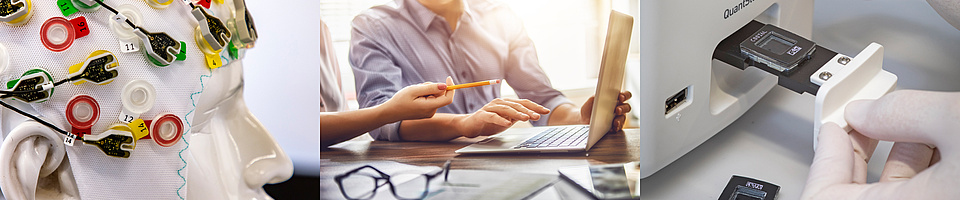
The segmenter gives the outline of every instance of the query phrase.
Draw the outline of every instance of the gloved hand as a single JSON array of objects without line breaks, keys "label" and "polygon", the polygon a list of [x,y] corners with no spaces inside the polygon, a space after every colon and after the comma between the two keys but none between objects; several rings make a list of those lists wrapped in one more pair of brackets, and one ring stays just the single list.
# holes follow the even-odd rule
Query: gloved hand
[{"label": "gloved hand", "polygon": [[[845,109],[845,119],[853,129],[849,134],[834,123],[827,124],[822,127],[819,137],[819,143],[801,199],[960,199],[960,192],[957,188],[960,183],[960,93],[931,92],[925,91],[895,91],[877,100],[864,100],[851,102]],[[879,183],[866,183],[867,163],[877,144],[877,139],[896,142],[891,150]]]}]

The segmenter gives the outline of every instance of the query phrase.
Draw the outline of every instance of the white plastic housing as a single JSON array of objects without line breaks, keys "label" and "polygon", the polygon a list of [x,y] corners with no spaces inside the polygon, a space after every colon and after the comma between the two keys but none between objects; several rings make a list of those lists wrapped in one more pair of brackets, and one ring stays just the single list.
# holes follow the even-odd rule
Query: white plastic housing
[{"label": "white plastic housing", "polygon": [[[839,60],[846,56],[839,54],[830,62],[813,74],[810,78],[815,83],[822,82],[815,100],[814,125],[814,147],[816,147],[821,125],[831,122],[835,123],[848,132],[852,129],[844,119],[844,108],[850,101],[865,99],[876,99],[892,91],[896,86],[897,76],[882,69],[883,53],[883,46],[876,43],[871,43],[855,57],[850,59],[844,66]],[[824,81],[819,75],[824,72],[831,74],[830,78]]]},{"label": "white plastic housing", "polygon": [[[800,0],[748,1],[733,0],[711,1],[677,0],[637,0],[638,10],[636,17],[636,47],[639,51],[639,62],[628,63],[626,88],[635,94],[630,103],[634,108],[633,115],[637,117],[640,136],[640,177],[645,178],[653,174],[692,150],[736,120],[777,84],[777,77],[753,67],[741,70],[712,58],[714,51],[720,42],[752,20],[773,24],[807,38],[811,38],[813,13],[813,2]],[[687,87],[687,100],[665,114],[665,100]]]}]

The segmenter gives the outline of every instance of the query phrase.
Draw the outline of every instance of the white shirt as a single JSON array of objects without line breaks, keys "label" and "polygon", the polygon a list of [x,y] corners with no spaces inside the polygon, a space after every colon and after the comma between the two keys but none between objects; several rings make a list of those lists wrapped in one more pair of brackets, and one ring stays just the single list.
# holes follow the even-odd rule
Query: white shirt
[{"label": "white shirt", "polygon": [[333,42],[328,28],[321,18],[320,23],[320,63],[320,112],[335,112],[348,110],[345,98],[341,90],[342,86],[340,75],[339,67],[333,47]]}]

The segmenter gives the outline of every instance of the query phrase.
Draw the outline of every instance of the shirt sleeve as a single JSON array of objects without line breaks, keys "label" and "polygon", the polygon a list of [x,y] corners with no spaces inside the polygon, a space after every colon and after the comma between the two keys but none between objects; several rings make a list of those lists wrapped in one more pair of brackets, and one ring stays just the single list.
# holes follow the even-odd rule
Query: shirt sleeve
[{"label": "shirt sleeve", "polygon": [[338,112],[347,110],[346,100],[341,90],[342,86],[340,79],[339,65],[333,49],[332,39],[328,28],[321,18],[320,35],[320,73],[321,77],[320,82],[320,112]]},{"label": "shirt sleeve", "polygon": [[[397,93],[397,91],[403,87],[401,69],[391,60],[383,46],[377,42],[372,34],[382,30],[378,30],[379,26],[376,26],[374,21],[368,19],[362,16],[358,16],[353,22],[351,42],[351,47],[349,53],[349,58],[355,78],[357,94],[357,98],[360,108],[366,108],[380,105],[388,100]],[[369,132],[372,137],[377,140],[402,141],[399,135],[400,122],[394,122],[375,129]]]},{"label": "shirt sleeve", "polygon": [[[522,25],[518,24],[514,29],[515,33],[510,41],[508,58],[505,64],[505,79],[516,92],[519,98],[533,101],[547,108],[552,110],[563,104],[573,104],[561,92],[553,88],[547,76],[540,66],[535,47]],[[530,122],[536,126],[546,126],[551,114],[547,114],[542,116],[540,120]]]}]

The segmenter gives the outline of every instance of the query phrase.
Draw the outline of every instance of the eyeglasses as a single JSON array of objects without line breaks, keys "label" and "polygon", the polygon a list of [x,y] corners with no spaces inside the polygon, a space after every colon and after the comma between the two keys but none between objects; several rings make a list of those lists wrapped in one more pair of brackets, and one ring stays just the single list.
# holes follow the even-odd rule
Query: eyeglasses
[{"label": "eyeglasses", "polygon": [[373,198],[379,188],[385,185],[389,185],[391,191],[395,198],[404,200],[413,199],[425,199],[429,193],[429,184],[431,180],[443,173],[444,173],[444,181],[447,181],[451,161],[447,161],[443,166],[443,170],[433,173],[398,173],[393,175],[389,175],[369,165],[366,165],[352,170],[346,173],[335,176],[335,179],[343,196],[350,200],[369,199]]}]

